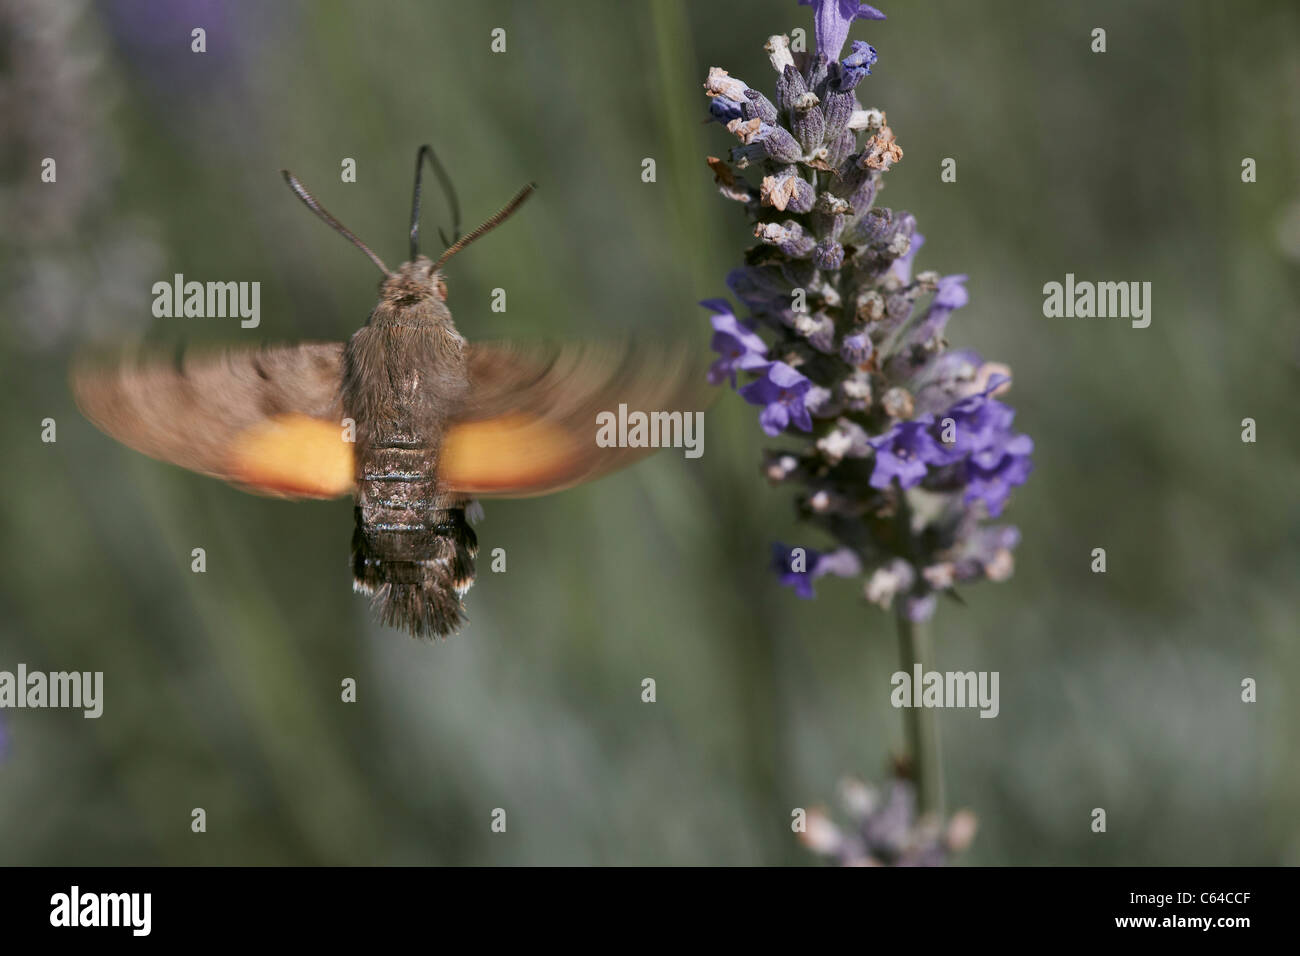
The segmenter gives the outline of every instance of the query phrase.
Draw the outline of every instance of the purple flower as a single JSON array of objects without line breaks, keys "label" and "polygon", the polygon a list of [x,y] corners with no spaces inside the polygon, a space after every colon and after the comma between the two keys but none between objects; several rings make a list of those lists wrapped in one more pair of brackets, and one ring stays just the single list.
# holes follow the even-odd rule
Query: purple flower
[{"label": "purple flower", "polygon": [[876,453],[874,469],[869,482],[873,488],[886,489],[896,476],[902,488],[909,488],[918,484],[926,475],[928,466],[949,464],[956,460],[956,456],[937,442],[930,432],[934,419],[931,414],[912,420],[895,423],[886,433],[868,440]]},{"label": "purple flower", "polygon": [[828,61],[837,60],[847,39],[851,22],[856,19],[883,20],[886,16],[874,7],[856,0],[799,0],[799,5],[814,7],[815,34],[818,52],[826,55]]},{"label": "purple flower", "polygon": [[919,622],[927,620],[932,617],[937,605],[937,599],[933,591],[922,595],[905,595],[902,600],[902,610],[907,619],[913,622]]},{"label": "purple flower", "polygon": [[749,371],[761,368],[767,363],[766,355],[767,346],[753,330],[736,318],[729,303],[724,299],[710,299],[699,303],[714,312],[711,321],[714,331],[710,347],[721,356],[712,364],[708,374],[709,384],[718,385],[728,379],[734,389],[737,383],[737,370]]},{"label": "purple flower", "polygon": [[890,273],[897,278],[902,285],[910,284],[912,263],[925,241],[923,234],[913,232],[908,250],[905,254],[896,259],[891,265]]},{"label": "purple flower", "polygon": [[803,431],[812,431],[811,417],[804,403],[804,397],[812,386],[810,380],[784,362],[774,361],[761,368],[762,376],[739,390],[739,394],[750,404],[765,406],[759,420],[764,432],[770,436],[777,436],[792,422]]},{"label": "purple flower", "polygon": [[742,119],[743,104],[720,94],[711,99],[709,105],[710,113],[712,118],[724,124],[734,119]]},{"label": "purple flower", "polygon": [[941,438],[947,420],[951,419],[953,427],[953,442],[945,444],[954,452],[962,456],[977,453],[1000,443],[1008,434],[1015,415],[1014,409],[989,396],[1009,380],[1006,376],[993,375],[984,391],[967,397],[952,405],[939,419]]},{"label": "purple flower", "polygon": [[821,554],[810,549],[803,549],[802,561],[799,570],[795,570],[796,560],[792,549],[779,542],[773,542],[772,547],[772,567],[782,585],[792,587],[799,598],[810,599],[815,596],[812,585],[813,575],[811,569]]},{"label": "purple flower", "polygon": [[937,307],[952,310],[965,306],[969,301],[969,297],[964,285],[968,278],[966,274],[944,276],[939,280],[938,289],[932,302],[931,309]]},{"label": "purple flower", "polygon": [[938,287],[925,316],[908,336],[909,341],[918,344],[924,344],[943,332],[952,312],[968,304],[969,296],[964,284],[968,277],[964,274],[944,276],[939,280]]},{"label": "purple flower", "polygon": [[854,577],[862,572],[861,561],[852,549],[844,547],[828,553],[822,553],[812,549],[800,548],[803,553],[796,559],[795,550],[775,541],[772,545],[772,569],[777,574],[782,585],[792,587],[799,598],[810,599],[814,597],[812,581],[828,573],[841,577]]},{"label": "purple flower", "polygon": [[856,40],[851,43],[852,53],[841,61],[841,70],[837,86],[840,91],[849,91],[855,89],[859,82],[871,73],[871,68],[878,58],[878,53],[871,45],[863,41]]},{"label": "purple flower", "polygon": [[938,352],[931,357],[917,375],[915,396],[917,410],[924,412],[943,412],[940,418],[945,417],[954,401],[966,397],[979,389],[979,374],[984,361],[978,352],[967,349]]},{"label": "purple flower", "polygon": [[977,452],[968,459],[966,466],[966,488],[964,500],[967,505],[977,500],[983,500],[990,515],[997,518],[1001,513],[1012,487],[1024,484],[1033,468],[1030,458],[1034,445],[1029,435],[1009,435],[996,446]]}]

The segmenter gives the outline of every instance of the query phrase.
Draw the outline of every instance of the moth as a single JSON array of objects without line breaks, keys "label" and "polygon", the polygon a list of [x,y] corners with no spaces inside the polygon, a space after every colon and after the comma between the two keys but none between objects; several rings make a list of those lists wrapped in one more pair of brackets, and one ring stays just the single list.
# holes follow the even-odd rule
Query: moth
[{"label": "moth", "polygon": [[[453,323],[443,269],[448,260],[511,216],[534,191],[531,183],[481,225],[459,238],[459,207],[447,176],[431,148],[417,151],[410,231],[410,259],[394,271],[325,209],[288,170],[281,171],[290,188],[307,207],[369,257],[382,273],[377,304],[364,325],[345,343],[314,343],[209,351],[189,350],[175,357],[141,351],[107,361],[80,359],[71,371],[74,396],[85,416],[108,435],[143,454],[228,481],[251,492],[288,498],[355,497],[351,566],[355,590],[368,594],[381,621],[421,637],[446,636],[465,621],[464,595],[475,580],[476,537],[465,514],[476,498],[541,496],[590,480],[641,457],[652,449],[597,446],[597,413],[620,406],[684,413],[703,407],[698,370],[676,350],[588,345],[555,347],[468,343]],[[427,161],[442,181],[453,215],[453,235],[436,261],[419,252],[421,179]]]}]

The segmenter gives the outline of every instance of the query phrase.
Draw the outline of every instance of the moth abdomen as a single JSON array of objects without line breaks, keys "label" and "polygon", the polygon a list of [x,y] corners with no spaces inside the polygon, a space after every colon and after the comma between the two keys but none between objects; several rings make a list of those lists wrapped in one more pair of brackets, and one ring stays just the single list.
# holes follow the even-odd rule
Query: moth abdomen
[{"label": "moth abdomen", "polygon": [[[427,473],[416,475],[413,462],[396,463],[391,445],[361,472],[353,544],[353,570],[356,589],[372,595],[372,604],[385,624],[406,629],[418,637],[444,636],[457,630],[465,618],[462,597],[474,581],[477,540],[465,517],[464,502],[439,496],[436,478]],[[381,460],[387,460],[391,472],[387,474]]]}]

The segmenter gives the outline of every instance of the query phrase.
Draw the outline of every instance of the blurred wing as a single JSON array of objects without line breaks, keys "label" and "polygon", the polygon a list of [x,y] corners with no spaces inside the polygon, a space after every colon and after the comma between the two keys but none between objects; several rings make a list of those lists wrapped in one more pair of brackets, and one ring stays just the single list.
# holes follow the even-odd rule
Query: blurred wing
[{"label": "blurred wing", "polygon": [[343,345],[336,343],[306,343],[298,345],[222,351],[191,351],[172,358],[156,352],[120,357],[112,363],[81,361],[72,370],[72,386],[77,403],[88,419],[110,436],[144,454],[237,484],[249,492],[289,497],[328,498],[350,493],[354,484],[353,445],[344,440],[340,388]]},{"label": "blurred wing", "polygon": [[651,347],[605,347],[585,345],[533,349],[506,343],[468,346],[469,399],[450,420],[437,466],[441,484],[449,490],[485,497],[526,497],[554,492],[600,476],[654,452],[654,448],[601,447],[597,442],[599,412],[618,414],[620,404],[630,411],[679,413],[679,420],[708,406],[704,371],[681,352]]}]

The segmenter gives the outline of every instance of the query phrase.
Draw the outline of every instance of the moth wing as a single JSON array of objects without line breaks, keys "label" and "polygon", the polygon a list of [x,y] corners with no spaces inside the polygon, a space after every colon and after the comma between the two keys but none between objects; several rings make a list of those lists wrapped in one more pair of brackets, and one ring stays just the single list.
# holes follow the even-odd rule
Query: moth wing
[{"label": "moth wing", "polygon": [[75,398],[84,415],[102,431],[131,448],[155,458],[222,479],[255,493],[296,498],[332,498],[351,492],[354,484],[353,445],[344,440],[340,392],[343,346],[339,343],[305,343],[297,345],[223,350],[190,350],[173,357],[157,351],[120,355],[111,360],[83,359],[75,364],[71,378]]},{"label": "moth wing", "polygon": [[625,466],[655,451],[648,447],[603,447],[597,442],[599,413],[609,412],[617,417],[621,404],[629,410],[677,415],[677,434],[695,423],[684,419],[708,405],[703,370],[682,351],[653,347],[581,345],[530,347],[509,343],[488,343],[468,346],[469,398],[449,419],[439,459],[438,472],[441,485],[451,491],[483,497],[529,497],[562,490]]}]

